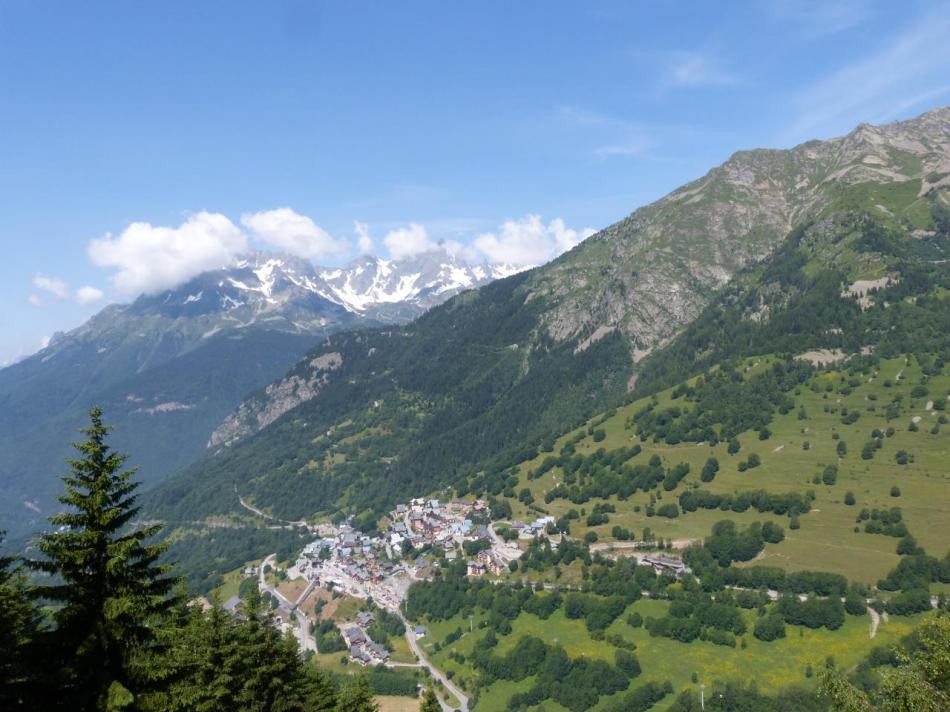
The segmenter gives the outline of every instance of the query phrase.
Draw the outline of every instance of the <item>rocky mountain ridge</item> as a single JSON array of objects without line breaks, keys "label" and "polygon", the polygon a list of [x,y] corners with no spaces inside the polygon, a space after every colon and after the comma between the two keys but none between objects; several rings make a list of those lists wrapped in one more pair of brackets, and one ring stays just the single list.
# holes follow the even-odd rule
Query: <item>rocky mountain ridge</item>
[{"label": "rocky mountain ridge", "polygon": [[825,141],[811,141],[787,150],[761,149],[737,152],[722,165],[600,232],[535,274],[531,288],[534,294],[548,298],[556,305],[545,318],[545,328],[552,339],[581,341],[600,331],[618,329],[629,338],[634,362],[666,342],[699,313],[710,297],[740,269],[768,255],[798,223],[818,218],[835,204],[842,192],[859,184],[892,185],[919,180],[918,197],[950,180],[950,108],[939,108],[910,120],[879,126],[862,124],[845,136]]},{"label": "rocky mountain ridge", "polygon": [[[921,199],[931,190],[950,184],[950,108],[941,108],[907,121],[880,126],[860,125],[848,135],[826,141],[811,141],[787,150],[761,149],[737,152],[722,165],[589,238],[561,257],[529,273],[521,286],[526,302],[544,303],[538,324],[524,335],[525,341],[511,345],[522,353],[524,368],[529,368],[531,354],[552,344],[569,343],[577,354],[610,334],[619,333],[628,343],[632,373],[640,360],[671,340],[708,305],[713,297],[737,272],[769,255],[796,225],[819,219],[826,212],[844,208],[840,200],[857,201],[855,187],[867,184],[877,188],[914,183],[912,192]],[[255,394],[228,418],[213,444],[230,442],[259,430],[257,410],[274,411],[265,394]],[[308,399],[298,396],[284,400],[279,410],[285,413]],[[288,389],[275,385],[271,393],[287,395]]]}]

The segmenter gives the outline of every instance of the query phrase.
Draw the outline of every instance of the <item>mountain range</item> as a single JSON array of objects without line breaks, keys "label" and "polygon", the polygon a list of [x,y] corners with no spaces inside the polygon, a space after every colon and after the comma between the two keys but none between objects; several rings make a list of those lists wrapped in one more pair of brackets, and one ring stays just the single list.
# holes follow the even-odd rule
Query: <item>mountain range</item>
[{"label": "mountain range", "polygon": [[213,431],[247,394],[279,377],[309,348],[336,331],[404,322],[463,290],[481,285],[511,268],[468,265],[441,248],[401,260],[362,257],[339,269],[326,269],[288,255],[252,253],[226,269],[204,273],[173,289],[139,297],[130,304],[111,304],[73,331],[55,335],[45,349],[0,371],[0,519],[14,537],[42,523],[55,505],[52,496],[60,488],[57,476],[91,404],[102,404],[116,425],[115,442],[120,449],[136,453],[135,461],[148,485],[185,466],[202,452]]},{"label": "mountain range", "polygon": [[400,323],[407,321],[462,291],[478,287],[496,279],[512,275],[523,269],[508,264],[487,264],[469,265],[442,247],[398,260],[384,260],[376,256],[363,256],[342,268],[319,270],[319,276],[326,285],[323,293],[353,312],[367,316],[381,322]]},{"label": "mountain range", "polygon": [[938,262],[947,249],[943,225],[950,184],[950,109],[937,109],[912,120],[881,126],[861,125],[846,136],[784,150],[741,151],[704,176],[600,232],[551,263],[459,295],[405,326],[336,334],[308,353],[286,376],[251,395],[217,428],[207,455],[153,492],[149,505],[155,515],[176,520],[234,513],[240,509],[235,492],[278,517],[293,519],[348,510],[370,523],[406,492],[428,492],[483,476],[495,483],[489,494],[502,494],[517,478],[493,477],[534,454],[558,434],[606,408],[689,377],[745,344],[745,355],[774,348],[765,333],[798,350],[840,348],[861,338],[838,324],[815,330],[807,310],[835,309],[853,285],[885,278],[892,251]]}]

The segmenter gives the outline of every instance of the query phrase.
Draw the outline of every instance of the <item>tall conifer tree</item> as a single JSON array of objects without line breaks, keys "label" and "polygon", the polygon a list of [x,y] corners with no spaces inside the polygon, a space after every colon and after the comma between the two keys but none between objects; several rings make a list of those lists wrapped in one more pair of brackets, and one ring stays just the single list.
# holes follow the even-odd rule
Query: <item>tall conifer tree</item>
[{"label": "tall conifer tree", "polygon": [[132,521],[139,511],[135,494],[134,469],[123,469],[127,457],[112,451],[105,441],[110,429],[103,424],[101,408],[90,410],[90,426],[83,430],[87,440],[74,445],[79,456],[68,461],[72,472],[63,478],[67,492],[59,498],[67,509],[49,519],[55,530],[41,535],[36,545],[44,557],[30,562],[30,567],[50,575],[51,581],[37,588],[37,595],[57,606],[54,616],[57,627],[53,652],[59,659],[52,661],[62,678],[58,680],[64,705],[73,710],[98,710],[131,708],[144,676],[137,675],[131,660],[153,639],[154,625],[174,601],[169,594],[174,584],[165,566],[157,563],[164,546],[147,543],[160,530],[160,526],[135,526]]}]

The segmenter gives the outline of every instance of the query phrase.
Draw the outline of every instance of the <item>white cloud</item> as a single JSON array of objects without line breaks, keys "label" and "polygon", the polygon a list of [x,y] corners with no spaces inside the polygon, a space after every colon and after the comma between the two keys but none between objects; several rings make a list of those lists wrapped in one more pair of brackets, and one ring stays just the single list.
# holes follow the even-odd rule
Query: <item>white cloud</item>
[{"label": "white cloud", "polygon": [[50,293],[61,299],[67,298],[69,293],[69,289],[67,284],[63,280],[44,276],[38,273],[32,280],[33,285]]},{"label": "white cloud", "polygon": [[928,15],[894,35],[891,40],[879,43],[881,48],[860,60],[819,78],[796,96],[793,101],[796,118],[784,134],[783,142],[793,142],[841,133],[850,129],[860,121],[883,122],[897,118],[900,113],[920,106],[923,102],[936,100],[950,93],[947,83],[947,74],[950,68],[950,8],[944,8]]},{"label": "white cloud", "polygon": [[336,240],[309,217],[295,212],[290,208],[285,207],[251,214],[244,214],[241,218],[241,223],[255,234],[258,239],[287,253],[307,259],[314,259],[341,252],[346,249],[346,245]]},{"label": "white cloud", "polygon": [[372,253],[374,249],[374,243],[371,237],[370,237],[367,224],[359,221],[354,221],[354,228],[358,236],[358,247],[360,254],[366,255]]},{"label": "white cloud", "polygon": [[392,259],[401,259],[434,250],[439,249],[439,244],[429,238],[425,228],[421,224],[411,223],[408,227],[400,228],[389,231],[382,239]]},{"label": "white cloud", "polygon": [[736,77],[722,68],[715,58],[705,53],[694,52],[672,53],[666,72],[666,80],[668,84],[685,87],[716,86],[730,85],[736,83]]},{"label": "white cloud", "polygon": [[152,293],[173,287],[205,271],[226,267],[248,246],[244,233],[224,215],[202,211],[190,217],[178,227],[155,226],[142,222],[132,223],[116,239],[110,235],[91,241],[87,252],[93,263],[101,267],[114,268],[119,270],[113,278],[114,286],[122,292],[133,294],[141,292]]},{"label": "white cloud", "polygon": [[40,350],[44,349],[48,347],[51,341],[51,336],[43,336],[40,340]]},{"label": "white cloud", "polygon": [[77,303],[82,305],[86,305],[94,303],[102,299],[104,295],[103,291],[97,288],[90,286],[83,286],[76,290],[74,298]]},{"label": "white cloud", "polygon": [[473,247],[490,262],[524,266],[541,264],[561,254],[596,232],[589,228],[579,231],[566,227],[563,220],[558,218],[545,225],[538,215],[530,214],[520,219],[505,221],[496,232],[483,233],[477,236],[473,242]]},{"label": "white cloud", "polygon": [[[67,283],[60,279],[37,274],[31,281],[34,286],[56,297],[57,300],[70,299],[70,289]],[[76,303],[84,305],[93,303],[101,299],[104,295],[103,291],[91,286],[82,286],[71,296]],[[27,299],[28,303],[36,307],[44,306],[44,301],[38,293],[31,293]]]}]

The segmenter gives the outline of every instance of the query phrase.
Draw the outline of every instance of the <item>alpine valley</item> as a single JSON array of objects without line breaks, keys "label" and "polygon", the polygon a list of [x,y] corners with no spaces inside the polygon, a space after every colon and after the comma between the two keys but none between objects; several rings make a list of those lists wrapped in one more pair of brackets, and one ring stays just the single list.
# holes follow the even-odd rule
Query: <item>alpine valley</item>
[{"label": "alpine valley", "polygon": [[[343,269],[320,269],[298,260],[260,254],[166,292],[107,309],[31,358],[1,372],[5,507],[38,520],[52,505],[54,463],[66,453],[39,444],[66,441],[90,404],[99,403],[115,425],[115,447],[130,452],[149,488],[117,515],[134,524],[117,547],[163,528],[164,549],[139,549],[149,565],[164,560],[183,576],[190,600],[168,625],[156,668],[185,685],[156,693],[154,710],[260,683],[272,699],[275,681],[341,702],[288,705],[286,709],[372,710],[351,700],[391,694],[412,708],[424,687],[423,709],[632,712],[945,710],[950,702],[950,470],[950,107],[897,123],[859,126],[845,136],[780,150],[740,151],[709,173],[593,235],[548,264],[528,269],[466,265],[441,248],[398,263],[364,257]],[[67,486],[75,493],[89,469],[105,471],[118,498],[132,488],[102,455],[100,412],[93,409],[87,441]],[[232,635],[264,642],[277,626],[284,654],[219,652]],[[53,554],[83,535],[81,520],[59,518],[67,527],[41,540]],[[273,661],[278,673],[238,672],[248,660]],[[223,708],[285,709],[277,703]]]},{"label": "alpine valley", "polygon": [[950,712],[950,3],[933,0],[779,0],[739,3],[231,2],[93,3],[0,3],[0,235],[2,239],[0,365],[0,712]]},{"label": "alpine valley", "polygon": [[[827,694],[889,700],[887,662],[914,649],[910,633],[946,606],[950,586],[950,444],[947,415],[950,394],[950,108],[897,124],[859,127],[844,137],[783,150],[742,151],[699,179],[603,230],[552,262],[459,294],[408,323],[336,332],[308,351],[285,375],[246,397],[212,432],[205,454],[145,495],[147,517],[166,522],[172,536],[168,555],[187,576],[193,592],[225,594],[247,562],[276,564],[278,575],[308,578],[333,592],[314,614],[318,649],[331,649],[334,626],[351,624],[332,596],[369,597],[427,635],[412,650],[439,674],[437,688],[461,709],[699,710],[705,683],[718,709],[785,710],[870,709],[829,705]],[[335,670],[339,659],[333,652],[316,654],[319,665]],[[918,698],[941,700],[938,684]],[[322,537],[307,545],[306,525]]]}]

